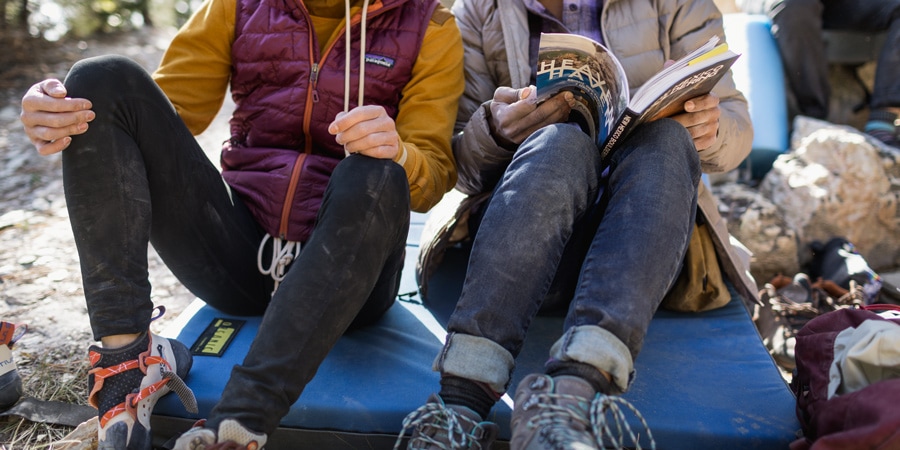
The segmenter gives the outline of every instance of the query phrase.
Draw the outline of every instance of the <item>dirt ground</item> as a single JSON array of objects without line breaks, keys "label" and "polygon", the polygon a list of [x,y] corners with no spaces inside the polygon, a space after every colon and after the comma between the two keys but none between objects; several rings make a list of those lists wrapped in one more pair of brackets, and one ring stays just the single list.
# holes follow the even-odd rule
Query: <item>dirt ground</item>
[{"label": "dirt ground", "polygon": [[[66,401],[85,404],[87,383],[80,374],[87,369],[87,349],[92,340],[84,299],[78,258],[65,204],[60,155],[40,156],[25,135],[19,119],[22,96],[32,84],[48,77],[63,78],[73,62],[86,57],[114,53],[126,55],[150,70],[156,67],[175,30],[144,29],[136,32],[52,45],[38,41],[14,38],[5,33],[0,35],[0,105],[0,320],[27,325],[27,333],[14,345],[13,354],[25,383],[25,395],[52,401],[59,393],[46,373],[63,373],[57,383],[72,385],[76,393]],[[180,284],[150,246],[148,270],[154,304],[166,306],[166,314],[151,324],[153,332],[162,332],[195,297]],[[0,434],[0,449],[44,446],[67,432],[65,428],[42,428],[37,424],[25,425],[26,431],[5,419]],[[227,134],[227,114],[222,114],[198,140],[211,157],[217,159],[220,144]]]}]

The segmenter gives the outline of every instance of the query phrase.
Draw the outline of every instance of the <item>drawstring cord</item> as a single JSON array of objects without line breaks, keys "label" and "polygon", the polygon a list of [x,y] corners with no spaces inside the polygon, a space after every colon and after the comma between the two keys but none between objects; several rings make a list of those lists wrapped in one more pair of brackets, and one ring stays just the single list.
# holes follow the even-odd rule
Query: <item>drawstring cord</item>
[{"label": "drawstring cord", "polygon": [[[261,274],[271,276],[275,282],[275,285],[271,295],[275,293],[284,277],[286,268],[299,254],[301,249],[301,243],[293,241],[286,241],[279,237],[273,237],[267,233],[263,238],[258,250],[257,265]],[[273,242],[272,255],[268,267],[263,267],[263,254],[266,242],[271,238]]]},{"label": "drawstring cord", "polygon": [[[349,112],[350,86],[350,70],[351,58],[350,51],[351,45],[350,0],[345,0],[345,68],[344,91],[344,112]],[[357,106],[362,106],[364,98],[365,64],[365,54],[367,29],[367,15],[369,0],[364,0],[362,8],[361,31],[358,94]],[[349,156],[349,152],[344,148],[345,156]]]}]

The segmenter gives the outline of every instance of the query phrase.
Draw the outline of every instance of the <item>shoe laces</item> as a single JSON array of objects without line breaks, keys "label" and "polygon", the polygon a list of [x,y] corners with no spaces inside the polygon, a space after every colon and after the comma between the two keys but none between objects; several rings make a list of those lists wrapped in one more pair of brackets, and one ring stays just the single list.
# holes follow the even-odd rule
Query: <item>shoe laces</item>
[{"label": "shoe laces", "polygon": [[640,436],[634,433],[626,418],[626,412],[630,411],[638,418],[647,434],[650,444],[650,449],[655,450],[656,444],[649,426],[644,418],[636,408],[629,401],[617,396],[610,396],[599,393],[594,397],[590,407],[590,419],[593,433],[600,448],[607,448],[604,441],[609,440],[618,449],[625,448],[624,436],[628,436],[634,444],[637,450],[641,450]]},{"label": "shoe laces", "polygon": [[548,434],[547,438],[553,441],[554,445],[560,448],[565,448],[565,443],[578,442],[583,442],[585,436],[591,428],[591,423],[585,413],[589,408],[583,397],[567,394],[545,392],[532,395],[523,406],[523,409],[538,408],[538,412],[528,420],[527,425],[530,429],[544,428]]},{"label": "shoe laces", "polygon": [[[428,402],[405,417],[402,423],[403,427],[393,449],[399,449],[404,433],[409,429],[420,429],[420,433],[412,438],[409,443],[409,448],[426,448],[429,444],[443,450],[472,449],[483,449],[480,440],[484,434],[483,429],[479,423],[439,403]],[[472,433],[466,432],[464,424],[472,425]],[[426,433],[425,429],[436,429],[436,433]],[[446,441],[435,437],[443,437],[441,432],[446,432]]]}]

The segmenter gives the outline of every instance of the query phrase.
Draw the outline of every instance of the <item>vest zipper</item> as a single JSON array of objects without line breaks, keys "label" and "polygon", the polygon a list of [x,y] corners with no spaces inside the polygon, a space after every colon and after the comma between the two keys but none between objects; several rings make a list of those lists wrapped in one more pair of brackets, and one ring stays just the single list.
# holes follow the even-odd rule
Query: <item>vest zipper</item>
[{"label": "vest zipper", "polygon": [[297,158],[292,169],[292,173],[286,195],[285,202],[282,208],[281,220],[279,230],[279,236],[283,239],[287,240],[287,230],[289,223],[290,209],[291,211],[293,197],[302,171],[303,163],[307,157],[307,153],[301,153]]},{"label": "vest zipper", "polygon": [[310,78],[310,90],[312,93],[312,99],[313,103],[318,103],[319,97],[317,90],[318,70],[319,66],[318,63],[313,63]]},{"label": "vest zipper", "polygon": [[[288,190],[285,196],[279,228],[279,234],[282,239],[286,239],[287,230],[289,225],[289,217],[296,187],[298,183],[306,156],[312,153],[313,144],[310,133],[311,112],[313,104],[319,101],[317,85],[320,64],[324,62],[337,41],[335,38],[321,54],[318,62],[312,63],[303,121],[304,143],[304,153],[299,155],[292,169]],[[315,33],[312,27],[312,21],[307,9],[301,2],[301,9],[309,25],[308,48],[308,55],[315,55],[314,43],[315,39]],[[370,5],[367,15],[371,18],[384,10],[382,1],[376,1],[375,5]],[[360,12],[351,18],[351,26],[360,23],[362,16]],[[344,32],[347,25],[343,25],[339,31]]]}]

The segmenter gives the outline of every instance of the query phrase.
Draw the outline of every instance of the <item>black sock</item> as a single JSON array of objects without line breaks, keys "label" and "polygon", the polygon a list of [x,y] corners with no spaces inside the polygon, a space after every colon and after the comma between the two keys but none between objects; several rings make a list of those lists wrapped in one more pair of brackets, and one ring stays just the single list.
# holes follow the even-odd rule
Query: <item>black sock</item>
[{"label": "black sock", "polygon": [[898,115],[892,112],[885,109],[873,109],[870,113],[868,120],[869,121],[885,122],[893,125],[897,119]]},{"label": "black sock", "polygon": [[619,394],[618,390],[599,370],[592,366],[584,363],[573,361],[562,361],[554,359],[547,363],[546,368],[547,375],[554,377],[566,375],[578,377],[586,381],[593,387],[595,391],[605,394]]},{"label": "black sock", "polygon": [[439,393],[440,396],[446,404],[458,405],[467,407],[478,413],[483,420],[499,398],[500,394],[495,393],[485,384],[464,378],[452,376],[442,376],[441,381],[441,389]]}]

